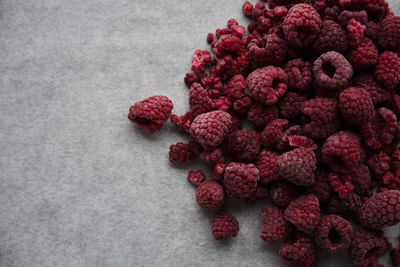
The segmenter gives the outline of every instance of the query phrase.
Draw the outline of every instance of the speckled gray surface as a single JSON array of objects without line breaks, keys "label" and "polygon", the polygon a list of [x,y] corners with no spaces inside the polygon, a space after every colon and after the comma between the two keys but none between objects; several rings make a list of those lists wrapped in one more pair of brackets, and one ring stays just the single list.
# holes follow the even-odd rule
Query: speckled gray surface
[{"label": "speckled gray surface", "polygon": [[[182,114],[186,109],[188,92],[181,81],[188,69],[193,51],[198,48],[206,48],[205,38],[207,33],[223,26],[231,16],[245,22],[241,12],[242,0],[165,1],[145,0],[68,0],[0,0],[0,232],[0,267],[57,266],[286,266],[278,255],[278,245],[265,244],[258,236],[261,222],[259,216],[261,205],[250,207],[238,203],[230,210],[239,218],[241,229],[237,238],[219,243],[214,241],[210,233],[210,214],[199,209],[195,204],[194,189],[186,180],[187,170],[206,166],[201,164],[176,167],[170,165],[167,156],[169,145],[185,138],[168,123],[162,132],[149,136],[143,134],[127,120],[127,110],[133,102],[154,94],[167,94],[175,103],[174,113]],[[322,257],[320,266],[351,266],[349,256],[333,257]],[[396,229],[391,229],[391,236],[396,236]],[[400,6],[397,1],[396,14]]]}]

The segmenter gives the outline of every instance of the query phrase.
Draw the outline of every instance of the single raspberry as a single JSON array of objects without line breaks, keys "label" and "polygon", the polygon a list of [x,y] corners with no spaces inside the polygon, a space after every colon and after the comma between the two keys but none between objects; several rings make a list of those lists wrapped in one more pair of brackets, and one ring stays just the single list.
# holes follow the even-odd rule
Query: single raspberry
[{"label": "single raspberry", "polygon": [[290,203],[292,201],[298,197],[300,192],[299,193],[299,188],[295,185],[286,181],[279,181],[277,182],[272,184],[271,189],[271,195],[272,199],[276,204],[280,206],[287,207]]},{"label": "single raspberry", "polygon": [[283,96],[279,102],[280,112],[280,116],[285,119],[295,119],[300,116],[301,112],[300,111],[301,106],[303,102],[307,101],[307,97],[304,95],[294,92],[288,92]]},{"label": "single raspberry", "polygon": [[170,162],[175,163],[182,163],[190,161],[192,161],[195,159],[195,155],[190,149],[189,144],[186,144],[182,142],[179,142],[175,144],[170,146],[169,157]]},{"label": "single raspberry", "polygon": [[224,192],[223,188],[218,182],[210,180],[206,181],[204,181],[197,187],[196,194],[196,200],[199,206],[200,206],[205,209],[210,210],[215,210],[219,209],[222,205],[224,201]]},{"label": "single raspberry", "polygon": [[277,163],[278,158],[278,154],[272,151],[266,150],[264,150],[259,153],[256,163],[256,166],[259,171],[260,182],[266,185],[273,181],[280,179],[279,175],[279,171]]},{"label": "single raspberry", "polygon": [[258,102],[255,102],[250,108],[247,115],[248,115],[248,120],[252,123],[257,127],[263,127],[269,123],[270,122],[278,118],[278,109],[275,105],[269,106],[264,105]]},{"label": "single raspberry", "polygon": [[337,215],[332,214],[322,217],[315,231],[315,240],[317,244],[322,251],[327,253],[332,254],[344,251],[349,247],[351,241],[352,233],[352,227],[348,221]]},{"label": "single raspberry", "polygon": [[348,24],[347,27],[347,37],[350,47],[354,48],[358,47],[361,41],[364,37],[364,33],[367,27],[354,19],[351,19]]},{"label": "single raspberry", "polygon": [[247,95],[245,95],[245,96],[241,98],[236,100],[233,104],[233,110],[238,113],[241,114],[245,114],[251,106],[252,106],[253,102],[251,97]]},{"label": "single raspberry", "polygon": [[213,101],[209,96],[206,90],[198,83],[193,83],[193,84],[190,89],[189,96],[189,103],[191,119],[193,120],[195,118],[199,115],[210,111],[213,110]]},{"label": "single raspberry", "polygon": [[298,135],[292,135],[287,137],[289,145],[292,147],[297,148],[306,148],[312,150],[316,150],[318,146],[314,142],[313,140],[307,137]]},{"label": "single raspberry", "polygon": [[393,265],[396,266],[400,265],[400,246],[397,247],[391,250],[390,257],[391,255],[391,260]]},{"label": "single raspberry", "polygon": [[236,159],[240,161],[249,162],[255,159],[259,152],[261,145],[260,139],[260,135],[257,131],[245,129],[236,131],[230,136],[229,140],[229,144],[230,150]]},{"label": "single raspberry", "polygon": [[381,85],[379,83],[373,76],[374,75],[366,74],[361,74],[363,75],[356,76],[354,79],[353,85],[356,87],[363,88],[369,93],[374,105],[378,103],[384,102],[388,101],[391,97],[391,93],[390,90],[383,89]]},{"label": "single raspberry", "polygon": [[379,229],[385,226],[391,226],[396,224],[400,222],[400,191],[396,190],[390,190],[376,194],[368,199],[362,206],[360,212],[360,221],[363,226],[368,228]]},{"label": "single raspberry", "polygon": [[318,198],[312,194],[307,195],[303,195],[299,197],[292,201],[286,209],[284,213],[286,220],[296,226],[298,230],[306,232],[310,231],[316,228],[319,222],[320,218],[320,211]]},{"label": "single raspberry", "polygon": [[257,186],[256,190],[248,197],[245,199],[245,203],[248,204],[253,204],[262,201],[266,200],[269,196],[269,189],[264,187],[258,186]]},{"label": "single raspberry", "polygon": [[286,61],[287,49],[286,42],[280,38],[277,34],[268,34],[253,40],[248,44],[249,55],[251,60],[255,65],[262,66],[274,65],[278,66],[282,64]]},{"label": "single raspberry", "polygon": [[225,86],[223,90],[223,94],[231,101],[235,101],[235,100],[243,98],[245,94],[244,93],[245,89],[247,86],[244,79],[243,75],[239,74],[234,76],[233,76],[226,86]]},{"label": "single raspberry", "polygon": [[165,96],[155,95],[138,102],[131,106],[129,112],[128,117],[132,122],[137,124],[141,130],[145,132],[150,134],[161,129],[166,120],[170,117],[173,106],[173,102]]},{"label": "single raspberry", "polygon": [[287,180],[298,185],[308,186],[314,183],[315,179],[314,174],[316,167],[316,160],[315,153],[311,149],[303,148],[296,148],[279,156],[277,163],[279,169],[279,173],[282,178]]},{"label": "single raspberry", "polygon": [[371,155],[367,162],[367,164],[373,173],[377,174],[378,175],[383,175],[390,170],[390,163],[391,159],[387,154],[382,151],[379,152]]},{"label": "single raspberry", "polygon": [[195,118],[191,125],[190,133],[199,144],[206,150],[211,150],[219,145],[222,141],[227,133],[232,122],[231,116],[227,113],[223,111],[212,111],[210,112],[201,114]]},{"label": "single raspberry", "polygon": [[223,211],[215,215],[212,220],[212,233],[213,237],[217,240],[221,240],[225,237],[228,236],[236,237],[238,233],[239,229],[239,224],[235,217],[227,212]]},{"label": "single raspberry", "polygon": [[346,28],[352,19],[362,24],[362,25],[366,25],[368,20],[368,15],[366,11],[365,10],[357,11],[353,11],[343,10],[337,19],[338,23],[344,28]]},{"label": "single raspberry", "polygon": [[354,186],[351,181],[351,176],[348,174],[344,174],[332,172],[328,175],[328,179],[331,186],[334,191],[338,193],[339,198],[346,198],[347,195],[354,190]]},{"label": "single raspberry", "polygon": [[[234,35],[230,34],[226,34],[221,36],[217,42],[216,42],[214,50],[213,48],[214,53],[218,56],[221,52],[223,56],[224,55],[230,54],[239,51],[241,47],[241,39],[238,37]],[[216,53],[215,53],[216,48],[218,52]]]},{"label": "single raspberry", "polygon": [[214,40],[214,34],[212,33],[208,33],[207,37],[207,41],[210,45]]},{"label": "single raspberry", "polygon": [[371,175],[368,166],[361,164],[360,166],[351,173],[351,182],[355,187],[355,191],[357,194],[369,196],[372,193],[370,187],[371,189]]},{"label": "single raspberry", "polygon": [[359,139],[354,133],[348,132],[340,131],[326,139],[322,149],[322,157],[324,162],[328,164],[331,169],[338,172],[346,172],[351,171],[358,167],[360,163],[361,159],[361,155]]},{"label": "single raspberry", "polygon": [[242,10],[245,16],[246,15],[247,17],[251,17],[253,9],[253,5],[248,1],[247,1],[243,4],[242,9]]},{"label": "single raspberry", "polygon": [[205,175],[202,170],[195,171],[191,170],[190,170],[187,177],[187,180],[191,183],[195,185],[200,185],[205,178]]},{"label": "single raspberry", "polygon": [[376,41],[378,34],[379,31],[380,33],[380,26],[376,23],[372,21],[368,21],[366,25],[365,36],[369,38],[374,41]]},{"label": "single raspberry", "polygon": [[351,63],[355,69],[362,69],[366,68],[370,66],[374,66],[378,61],[378,51],[371,39],[367,38],[363,38],[362,40],[361,38],[359,45],[357,46],[348,53],[348,57]]},{"label": "single raspberry", "polygon": [[251,193],[255,191],[259,180],[259,172],[255,165],[251,164],[248,164],[232,162],[228,164],[225,170],[224,177],[224,182],[227,193],[232,197],[236,199],[243,199],[249,197]]},{"label": "single raspberry", "polygon": [[205,69],[205,66],[209,63],[210,63],[212,59],[210,54],[209,51],[205,50],[196,50],[193,56],[191,69],[194,71],[198,74],[203,74]]},{"label": "single raspberry", "polygon": [[222,150],[218,148],[217,148],[213,150],[205,151],[201,152],[200,157],[200,159],[206,162],[213,164],[224,160],[222,154]]},{"label": "single raspberry", "polygon": [[302,59],[298,58],[290,61],[286,63],[285,67],[285,71],[288,77],[288,88],[297,91],[305,91],[307,88],[311,83],[313,79],[312,76],[311,68],[311,64],[308,62],[304,62]]},{"label": "single raspberry", "polygon": [[313,52],[318,56],[326,52],[332,51],[336,51],[339,53],[344,54],[348,49],[348,45],[347,36],[345,32],[340,25],[335,22],[331,20],[324,20],[322,24],[321,32],[316,40],[313,45]]},{"label": "single raspberry", "polygon": [[250,94],[257,100],[263,103],[268,105],[272,105],[276,103],[279,99],[282,96],[286,93],[287,89],[287,76],[283,69],[277,67],[270,66],[262,68],[259,68],[254,71],[247,77],[246,81]]},{"label": "single raspberry", "polygon": [[317,259],[316,251],[312,238],[305,234],[301,232],[297,232],[282,244],[280,248],[279,253],[284,260],[290,264],[296,267],[310,267],[315,266]]},{"label": "single raspberry", "polygon": [[332,90],[336,91],[341,89],[346,86],[353,74],[353,69],[351,65],[344,56],[334,51],[330,51],[323,54],[315,61],[313,65],[313,69],[315,81],[315,85],[326,90]]},{"label": "single raspberry", "polygon": [[186,73],[184,80],[184,82],[186,85],[190,87],[193,83],[198,82],[199,82],[199,77],[194,73]]},{"label": "single raspberry", "polygon": [[352,124],[360,126],[368,122],[371,118],[374,112],[374,107],[373,103],[369,94],[366,90],[359,88],[354,87],[350,87],[340,93],[339,98],[339,107],[342,115],[346,120]]},{"label": "single raspberry", "polygon": [[232,29],[233,26],[238,26],[239,24],[237,20],[233,18],[232,18],[230,19],[229,19],[227,23],[227,27],[228,29]]},{"label": "single raspberry", "polygon": [[286,15],[288,11],[288,9],[284,6],[278,6],[274,8],[273,11],[275,16],[278,17],[282,17]]},{"label": "single raspberry", "polygon": [[396,53],[386,51],[379,55],[379,56],[374,75],[377,80],[386,88],[391,89],[397,86],[399,82],[400,60]]},{"label": "single raspberry", "polygon": [[278,241],[284,238],[290,233],[291,227],[289,223],[285,220],[284,215],[284,211],[275,206],[269,205],[262,208],[262,229],[259,237],[265,241],[271,242]]},{"label": "single raspberry", "polygon": [[282,27],[285,38],[289,45],[296,47],[307,47],[311,45],[318,35],[320,31],[322,22],[320,16],[312,5],[306,4],[298,4],[290,8],[283,22]]},{"label": "single raspberry", "polygon": [[291,136],[302,135],[303,132],[302,131],[301,127],[298,125],[294,125],[288,128],[283,132],[281,140],[276,144],[276,147],[279,151],[284,152],[288,151],[292,149],[291,145],[289,143],[289,137]]},{"label": "single raspberry", "polygon": [[379,24],[379,29],[377,32],[377,36],[379,47],[383,50],[394,50],[399,47],[400,41],[400,17],[398,16],[388,16],[381,20]]},{"label": "single raspberry", "polygon": [[281,140],[283,134],[283,130],[285,130],[288,126],[288,121],[283,119],[276,119],[271,122],[265,127],[260,136],[261,143],[264,147],[269,148],[276,144],[277,143]]},{"label": "single raspberry", "polygon": [[311,186],[307,187],[307,192],[313,194],[317,196],[320,203],[324,203],[328,201],[332,195],[333,191],[331,187],[328,179],[328,175],[329,173],[327,168],[321,167],[317,167],[316,171],[315,172],[315,182]]},{"label": "single raspberry", "polygon": [[354,192],[350,192],[345,198],[341,198],[335,194],[332,198],[331,196],[328,207],[328,210],[333,213],[342,214],[348,212],[358,212],[362,205],[362,202],[360,196]]}]

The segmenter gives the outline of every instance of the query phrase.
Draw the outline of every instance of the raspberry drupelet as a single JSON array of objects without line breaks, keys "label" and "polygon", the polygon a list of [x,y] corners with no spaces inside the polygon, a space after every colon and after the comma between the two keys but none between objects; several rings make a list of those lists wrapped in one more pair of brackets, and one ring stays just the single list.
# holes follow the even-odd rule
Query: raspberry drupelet
[{"label": "raspberry drupelet", "polygon": [[199,183],[201,184],[197,187],[196,194],[196,200],[199,206],[200,206],[205,209],[210,210],[218,210],[222,205],[224,201],[224,192],[223,188],[218,182],[210,180]]},{"label": "raspberry drupelet", "polygon": [[170,162],[173,163],[182,163],[190,161],[192,161],[195,159],[195,155],[190,149],[190,148],[189,144],[186,144],[182,142],[179,142],[175,144],[170,146],[169,157]]},{"label": "raspberry drupelet", "polygon": [[239,224],[235,217],[229,213],[224,211],[219,213],[218,213],[213,217],[212,222],[212,233],[213,237],[217,240],[222,240],[224,237],[229,236],[236,237],[238,233],[239,229]]}]

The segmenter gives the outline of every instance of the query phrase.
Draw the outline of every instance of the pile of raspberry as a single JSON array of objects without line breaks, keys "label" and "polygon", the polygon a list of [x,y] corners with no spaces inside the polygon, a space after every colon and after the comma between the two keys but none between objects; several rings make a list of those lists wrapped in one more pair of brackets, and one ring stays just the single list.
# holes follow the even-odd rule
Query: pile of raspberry
[{"label": "pile of raspberry", "polygon": [[400,223],[400,153],[398,146],[400,139],[400,85],[400,17],[394,15],[384,0],[270,0],[268,4],[259,2],[254,5],[246,0],[242,7],[243,13],[252,21],[246,28],[234,19],[228,20],[227,27],[208,34],[207,40],[212,50],[195,50],[191,70],[183,79],[189,90],[189,111],[182,115],[171,114],[173,104],[166,96],[153,96],[132,105],[128,118],[148,134],[158,131],[168,119],[181,131],[187,134],[187,140],[170,145],[169,160],[176,165],[199,159],[209,163],[212,177],[207,177],[202,170],[190,170],[186,179],[197,187],[195,195],[199,207],[215,212],[210,231],[216,240],[238,235],[239,223],[225,203],[227,198],[242,200],[250,204],[262,201],[260,239],[269,242],[281,242],[279,253],[284,260],[294,266],[316,266],[318,248],[322,253],[333,254],[347,251],[356,266],[379,266],[378,259],[389,250],[394,264],[400,264],[400,247],[393,248],[381,228]]}]

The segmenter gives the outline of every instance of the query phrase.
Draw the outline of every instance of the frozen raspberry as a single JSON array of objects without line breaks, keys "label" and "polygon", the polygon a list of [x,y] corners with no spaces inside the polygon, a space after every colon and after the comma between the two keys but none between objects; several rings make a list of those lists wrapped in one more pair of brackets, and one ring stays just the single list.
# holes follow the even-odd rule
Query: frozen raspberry
[{"label": "frozen raspberry", "polygon": [[207,41],[210,45],[214,40],[214,34],[212,33],[208,33],[207,37]]},{"label": "frozen raspberry", "polygon": [[316,40],[313,45],[313,52],[318,56],[326,52],[332,51],[336,51],[342,54],[348,50],[348,45],[347,36],[345,32],[340,25],[335,22],[331,20],[325,20],[322,25],[321,32]]},{"label": "frozen raspberry", "polygon": [[173,106],[173,102],[165,96],[155,95],[138,102],[131,106],[129,112],[128,117],[131,121],[135,123],[145,132],[150,134],[156,131],[161,129],[166,120],[170,117]]},{"label": "frozen raspberry", "polygon": [[259,180],[259,172],[255,165],[251,164],[248,164],[232,162],[228,164],[225,170],[224,177],[224,182],[227,193],[232,197],[236,199],[243,199],[249,197],[251,193],[255,191]]},{"label": "frozen raspberry", "polygon": [[355,192],[361,195],[369,195],[372,193],[370,188],[371,186],[371,175],[368,166],[362,164],[356,169],[351,173],[351,181],[352,183],[355,187]]},{"label": "frozen raspberry", "polygon": [[298,135],[302,135],[302,130],[300,126],[298,125],[294,125],[288,128],[283,132],[281,140],[276,144],[276,147],[279,151],[284,152],[291,150],[292,148],[289,143],[289,137],[292,136]]},{"label": "frozen raspberry", "polygon": [[185,84],[190,87],[193,83],[198,82],[199,82],[199,78],[196,74],[192,73],[186,73],[186,75],[184,79]]},{"label": "frozen raspberry", "polygon": [[358,47],[361,41],[364,37],[364,33],[367,27],[354,19],[351,19],[348,24],[347,27],[347,37],[350,47],[354,48]]},{"label": "frozen raspberry", "polygon": [[195,185],[200,185],[203,180],[205,179],[205,175],[202,170],[195,171],[191,170],[188,174],[187,179],[189,182]]},{"label": "frozen raspberry", "polygon": [[205,50],[196,50],[193,56],[191,69],[197,73],[198,74],[203,74],[205,69],[205,66],[212,61],[210,60],[212,59],[210,54],[209,51]]},{"label": "frozen raspberry", "polygon": [[299,59],[294,59],[288,62],[285,66],[285,71],[288,77],[288,88],[297,91],[305,91],[307,88],[311,83],[313,78],[312,79],[311,64],[308,62],[304,62],[302,59],[298,58]]},{"label": "frozen raspberry", "polygon": [[266,185],[273,181],[280,179],[279,175],[279,171],[277,163],[278,158],[278,154],[272,151],[266,150],[264,150],[259,153],[256,163],[257,168],[259,171],[260,182]]},{"label": "frozen raspberry", "polygon": [[248,48],[251,61],[255,64],[259,66],[263,66],[274,65],[278,66],[282,64],[286,61],[286,57],[287,51],[286,42],[279,37],[278,35],[274,34],[268,34],[253,40],[248,44]]},{"label": "frozen raspberry", "polygon": [[369,93],[374,105],[378,103],[384,102],[388,101],[391,97],[391,94],[389,90],[387,90],[383,89],[381,85],[377,82],[373,76],[374,75],[365,74],[361,74],[363,75],[356,76],[354,79],[354,86],[357,87],[365,89],[368,93]]},{"label": "frozen raspberry", "polygon": [[195,118],[191,125],[190,132],[196,141],[206,150],[211,150],[219,145],[222,141],[227,133],[232,122],[231,116],[227,113],[223,111],[212,111],[210,112],[201,114]]},{"label": "frozen raspberry", "polygon": [[324,22],[328,20],[335,21],[337,21],[338,15],[339,17],[340,11],[341,11],[339,7],[335,5],[336,6],[328,7],[326,8],[324,14],[325,12],[324,21]]},{"label": "frozen raspberry", "polygon": [[210,111],[213,110],[213,101],[209,96],[206,90],[198,83],[194,83],[191,87],[190,89],[189,96],[189,103],[191,119],[193,120],[195,118],[199,115]]},{"label": "frozen raspberry", "polygon": [[277,182],[272,184],[271,189],[271,195],[272,199],[276,204],[280,206],[287,207],[290,203],[292,200],[296,199],[299,195],[299,188],[295,185],[286,181],[279,181]]},{"label": "frozen raspberry", "polygon": [[222,205],[224,201],[224,192],[223,188],[219,183],[215,181],[209,180],[210,181],[205,181],[200,184],[197,188],[196,193],[196,200],[199,206],[200,206],[205,209],[210,210],[215,210],[219,209]]},{"label": "frozen raspberry", "polygon": [[239,224],[235,217],[227,212],[223,211],[215,215],[212,220],[212,231],[213,237],[217,240],[222,240],[224,237],[229,236],[236,237],[239,230]]},{"label": "frozen raspberry", "polygon": [[337,100],[328,98],[323,98],[317,97],[304,102],[301,107],[302,118],[303,122],[303,130],[304,134],[312,138],[321,139],[325,138],[332,134],[336,131],[338,127],[340,122],[338,105]]},{"label": "frozen raspberry", "polygon": [[328,210],[333,213],[342,214],[346,212],[356,212],[361,208],[362,204],[362,202],[360,196],[354,192],[350,192],[345,198],[341,198],[335,194],[332,198],[331,196],[328,207]]},{"label": "frozen raspberry", "polygon": [[258,102],[255,102],[250,108],[247,115],[248,115],[248,120],[256,126],[258,127],[262,127],[269,123],[270,122],[278,118],[278,109],[275,105],[269,106],[264,105]]},{"label": "frozen raspberry", "polygon": [[252,130],[245,129],[239,130],[235,132],[230,136],[229,141],[229,146],[231,152],[237,160],[247,162],[254,160],[257,156],[261,146],[260,138],[260,134],[256,131]]},{"label": "frozen raspberry", "polygon": [[219,110],[226,111],[230,108],[232,104],[230,100],[227,98],[223,96],[221,96],[214,99],[213,100],[213,105],[214,109]]},{"label": "frozen raspberry", "polygon": [[318,35],[320,31],[322,22],[319,15],[312,5],[304,4],[298,4],[289,9],[287,14],[282,25],[283,30],[285,38],[289,45],[296,47],[306,47],[311,45]]},{"label": "frozen raspberry", "polygon": [[205,151],[201,152],[200,157],[202,160],[212,164],[222,161],[223,161],[222,150],[218,148],[213,150],[207,151]]},{"label": "frozen raspberry", "polygon": [[189,145],[182,142],[179,142],[174,145],[170,145],[169,158],[170,162],[175,163],[182,163],[190,161],[192,161],[196,158],[194,154],[190,149]]},{"label": "frozen raspberry", "polygon": [[358,46],[353,49],[349,52],[348,57],[351,63],[355,69],[363,69],[367,67],[372,66],[376,64],[378,60],[378,51],[373,42],[368,38],[362,38]]},{"label": "frozen raspberry", "polygon": [[373,173],[374,173],[378,175],[382,175],[386,173],[386,172],[390,170],[390,164],[391,158],[386,154],[382,151],[378,152],[380,153],[372,154],[370,157],[367,162],[367,164]]},{"label": "frozen raspberry", "polygon": [[328,201],[333,193],[333,191],[331,187],[328,179],[328,175],[329,173],[327,169],[323,167],[317,167],[316,171],[315,172],[315,180],[314,184],[313,184],[307,188],[307,192],[313,194],[317,196],[320,203],[324,203]]},{"label": "frozen raspberry", "polygon": [[241,47],[241,39],[238,37],[234,35],[230,34],[225,34],[227,35],[222,35],[218,41],[216,42],[215,47],[213,51],[218,56],[219,53],[214,50],[216,49],[221,53],[224,55],[239,51]]},{"label": "frozen raspberry", "polygon": [[241,98],[236,100],[233,104],[233,110],[238,113],[241,114],[245,114],[252,105],[253,103],[252,98],[249,96],[247,95]]},{"label": "frozen raspberry", "polygon": [[351,182],[351,176],[348,174],[344,174],[332,172],[328,175],[328,179],[331,186],[334,191],[337,192],[339,197],[342,198],[346,198],[347,195],[354,190],[354,186]]},{"label": "frozen raspberry", "polygon": [[376,40],[378,35],[379,29],[380,28],[379,25],[372,21],[368,21],[366,25],[365,36],[369,38],[374,41]]},{"label": "frozen raspberry", "polygon": [[365,10],[359,11],[351,11],[345,10],[338,16],[337,20],[340,25],[345,29],[352,19],[364,25],[366,25],[366,24],[368,20],[368,15],[366,11]]},{"label": "frozen raspberry", "polygon": [[397,86],[399,82],[400,60],[396,53],[386,51],[379,55],[378,62],[375,71],[374,75],[377,80],[386,88],[391,89]]},{"label": "frozen raspberry", "polygon": [[371,118],[374,112],[374,106],[369,94],[366,90],[359,88],[354,87],[350,87],[340,93],[339,98],[339,107],[342,115],[346,120],[352,124],[360,126],[368,122]]},{"label": "frozen raspberry", "polygon": [[361,224],[365,227],[370,228],[379,229],[385,226],[391,226],[396,224],[400,222],[400,191],[396,190],[389,190],[377,194],[368,199],[362,206],[360,212],[360,218]]},{"label": "frozen raspberry", "polygon": [[400,265],[400,246],[399,246],[396,248],[392,249],[390,254],[392,263],[395,267],[396,266]]},{"label": "frozen raspberry", "polygon": [[306,148],[312,150],[316,150],[318,146],[314,142],[313,140],[304,136],[296,135],[292,135],[287,137],[289,145],[292,147],[297,148]]},{"label": "frozen raspberry", "polygon": [[222,178],[224,174],[226,166],[226,163],[224,162],[218,162],[213,166],[212,177],[216,180],[218,180]]},{"label": "frozen raspberry", "polygon": [[394,50],[399,47],[400,41],[400,17],[398,16],[388,16],[381,21],[380,21],[379,25],[379,29],[377,32],[378,38],[377,36],[379,47],[383,50]]},{"label": "frozen raspberry", "polygon": [[254,98],[263,103],[268,105],[272,105],[276,103],[279,99],[282,96],[286,93],[287,89],[287,76],[283,69],[277,67],[270,66],[262,68],[259,68],[254,71],[247,77],[246,82],[250,93]]},{"label": "frozen raspberry", "polygon": [[283,134],[283,130],[287,128],[288,126],[288,121],[283,119],[276,119],[271,122],[265,127],[260,136],[260,139],[263,146],[267,148],[270,148],[281,140]]},{"label": "frozen raspberry", "polygon": [[303,102],[305,102],[307,99],[305,95],[299,94],[295,92],[288,92],[283,96],[279,102],[280,110],[280,115],[282,118],[289,119],[295,119],[300,116],[300,108]]},{"label": "frozen raspberry", "polygon": [[234,100],[240,99],[244,97],[244,91],[247,86],[246,85],[243,75],[239,74],[234,76],[233,76],[229,82],[223,90],[223,94],[231,101],[236,101]]},{"label": "frozen raspberry", "polygon": [[265,241],[272,242],[280,240],[284,238],[290,233],[291,227],[284,217],[284,211],[275,206],[269,205],[262,208],[262,229],[260,235],[261,239]]},{"label": "frozen raspberry", "polygon": [[348,132],[340,131],[326,139],[322,149],[322,157],[324,162],[328,164],[331,169],[338,172],[344,172],[351,171],[358,167],[361,160],[361,156],[360,145],[358,137],[354,133]]},{"label": "frozen raspberry", "polygon": [[248,1],[247,1],[243,4],[242,9],[243,13],[248,17],[251,17],[253,9],[253,5]]},{"label": "frozen raspberry", "polygon": [[346,86],[353,74],[353,69],[351,65],[344,56],[334,51],[330,51],[323,54],[315,61],[313,65],[313,69],[315,80],[315,85],[326,90],[332,90],[336,91],[341,89]]},{"label": "frozen raspberry", "polygon": [[284,213],[286,220],[296,226],[298,230],[306,232],[310,231],[316,228],[320,219],[320,211],[318,198],[312,194],[307,195],[303,195],[299,197],[292,201],[286,209]]},{"label": "frozen raspberry", "polygon": [[279,253],[284,260],[290,264],[296,267],[311,267],[315,266],[317,259],[316,250],[312,239],[307,234],[300,232],[296,232],[298,233],[293,234],[290,238],[283,243],[280,248]]},{"label": "frozen raspberry", "polygon": [[188,112],[181,116],[174,114],[171,115],[170,118],[171,121],[179,130],[184,131],[188,133],[190,129],[191,119],[190,112]]},{"label": "frozen raspberry", "polygon": [[264,187],[258,186],[254,192],[248,197],[245,199],[245,203],[248,204],[253,204],[262,201],[266,200],[269,196],[269,189]]},{"label": "frozen raspberry", "polygon": [[327,253],[332,254],[344,251],[349,247],[351,241],[352,233],[352,227],[348,221],[337,215],[327,215],[321,218],[320,222],[315,231],[315,240],[317,244],[322,251]]},{"label": "frozen raspberry", "polygon": [[279,169],[279,173],[282,178],[287,180],[298,185],[308,186],[315,182],[314,172],[316,168],[316,160],[315,153],[311,149],[301,148],[296,148],[279,156],[277,163]]},{"label": "frozen raspberry", "polygon": [[199,144],[197,142],[192,136],[190,136],[189,141],[189,147],[192,152],[196,154],[200,154],[203,150],[202,146]]}]

